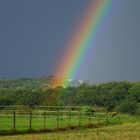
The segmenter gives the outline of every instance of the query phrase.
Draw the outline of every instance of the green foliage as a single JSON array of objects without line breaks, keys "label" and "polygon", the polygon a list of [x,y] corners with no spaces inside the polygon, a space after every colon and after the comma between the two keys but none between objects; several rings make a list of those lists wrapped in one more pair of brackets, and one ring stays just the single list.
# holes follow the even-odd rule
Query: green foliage
[{"label": "green foliage", "polygon": [[21,78],[23,79],[11,80],[0,80],[0,106],[9,105],[25,105],[29,106],[44,105],[54,105],[52,106],[59,105],[72,105],[95,106],[104,107],[111,111],[115,110],[115,111],[128,113],[140,115],[140,82],[131,83],[126,81],[120,82],[115,82],[115,81],[107,83],[104,83],[96,85],[90,85],[86,83],[84,83],[78,87],[70,87],[72,86],[65,88],[61,87],[51,88],[49,87],[49,83],[47,78],[37,79],[29,79]]},{"label": "green foliage", "polygon": [[121,104],[116,107],[116,111],[121,112],[133,114],[135,113],[136,106],[135,102],[131,102],[128,100],[124,100],[126,101],[121,102]]}]

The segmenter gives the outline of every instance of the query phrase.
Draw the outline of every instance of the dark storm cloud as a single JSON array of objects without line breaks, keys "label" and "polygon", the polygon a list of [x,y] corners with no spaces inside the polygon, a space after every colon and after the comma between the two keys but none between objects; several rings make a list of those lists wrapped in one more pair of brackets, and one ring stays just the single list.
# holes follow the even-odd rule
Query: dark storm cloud
[{"label": "dark storm cloud", "polygon": [[[1,0],[0,3],[0,77],[39,77],[53,73],[57,63],[63,51],[75,25],[83,15],[90,0],[22,0]],[[124,0],[115,4],[113,12],[115,12],[110,25],[106,32],[98,39],[98,46],[91,48],[91,51],[88,55],[88,59],[91,63],[88,63],[86,68],[84,67],[80,74],[76,76],[78,78],[95,82],[101,82],[115,80],[130,80],[134,81],[140,79],[139,70],[140,72],[140,62],[139,64],[140,56],[139,54],[140,50],[140,8],[139,10],[140,0]]]}]

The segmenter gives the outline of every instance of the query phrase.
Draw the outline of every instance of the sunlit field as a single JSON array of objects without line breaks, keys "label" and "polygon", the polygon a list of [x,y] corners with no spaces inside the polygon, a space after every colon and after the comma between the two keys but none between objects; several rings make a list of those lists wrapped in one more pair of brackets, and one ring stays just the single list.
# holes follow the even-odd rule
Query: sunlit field
[{"label": "sunlit field", "polygon": [[140,123],[138,122],[134,122],[136,123],[127,123],[116,125],[108,126],[100,128],[89,129],[81,130],[74,130],[62,132],[58,132],[38,134],[19,135],[15,136],[6,136],[0,137],[0,140],[36,140],[139,140],[140,138]]},{"label": "sunlit field", "polygon": [[[96,112],[89,114],[88,113],[90,112],[80,111],[66,111],[62,110],[58,112],[59,111],[51,111],[45,112],[42,110],[35,110],[31,112],[17,111],[6,111],[4,109],[2,113],[1,111],[0,120],[0,135],[16,134],[33,133],[47,132],[66,131],[78,129],[97,128],[99,128],[111,125],[122,124],[126,122],[132,123],[137,122],[140,120],[140,118],[135,116],[132,116],[118,113],[114,116],[111,115],[114,113],[116,112],[107,112],[109,113],[103,112]],[[10,114],[5,114],[8,113]]]},{"label": "sunlit field", "polygon": [[[57,120],[57,116],[51,116],[50,118],[46,118],[45,126],[44,123],[44,117],[42,116],[33,116],[32,119],[32,123],[31,130],[33,131],[37,131],[37,132],[46,130],[53,131],[53,130],[58,128],[59,127],[61,129],[67,129],[69,126],[69,116],[59,117],[59,126]],[[28,115],[23,115],[25,116],[20,116],[16,117],[16,126],[15,126],[17,134],[18,133],[26,133],[30,132],[30,116]],[[6,134],[13,133],[13,116],[1,116],[0,119],[0,133],[2,134]],[[81,116],[80,121],[79,120],[78,116],[72,116],[70,122],[70,126],[73,127],[83,127],[89,124],[89,118],[86,116]],[[97,121],[97,116],[94,116],[90,118],[90,124],[94,125],[96,127],[101,125],[107,125],[106,119],[104,116],[100,116],[99,119],[99,121]],[[121,122],[119,115],[118,117],[112,118],[113,117],[108,117],[109,121],[109,123],[114,124],[122,123]]]}]

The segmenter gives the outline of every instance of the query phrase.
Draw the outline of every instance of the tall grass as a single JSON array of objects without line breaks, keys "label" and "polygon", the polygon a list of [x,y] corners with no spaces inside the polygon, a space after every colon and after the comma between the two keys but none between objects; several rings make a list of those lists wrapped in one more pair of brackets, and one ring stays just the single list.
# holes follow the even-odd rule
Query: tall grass
[{"label": "tall grass", "polygon": [[139,140],[140,138],[140,122],[137,122],[133,123],[129,123],[116,125],[103,127],[101,128],[90,129],[84,130],[77,130],[65,132],[49,133],[45,134],[38,134],[26,135],[12,136],[8,136],[0,137],[0,140]]}]

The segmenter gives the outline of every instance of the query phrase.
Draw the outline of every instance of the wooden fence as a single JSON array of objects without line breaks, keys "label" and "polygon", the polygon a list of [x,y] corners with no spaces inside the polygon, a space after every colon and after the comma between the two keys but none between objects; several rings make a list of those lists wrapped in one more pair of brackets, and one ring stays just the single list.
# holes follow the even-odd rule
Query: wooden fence
[{"label": "wooden fence", "polygon": [[1,106],[0,109],[0,134],[7,133],[7,134],[14,133],[24,132],[45,131],[68,128],[81,127],[85,126],[87,127],[94,126],[98,126],[103,124],[107,124],[109,121],[109,117],[108,113],[105,108],[90,107],[84,106],[85,107],[79,106],[37,106],[33,107],[21,106]]}]

